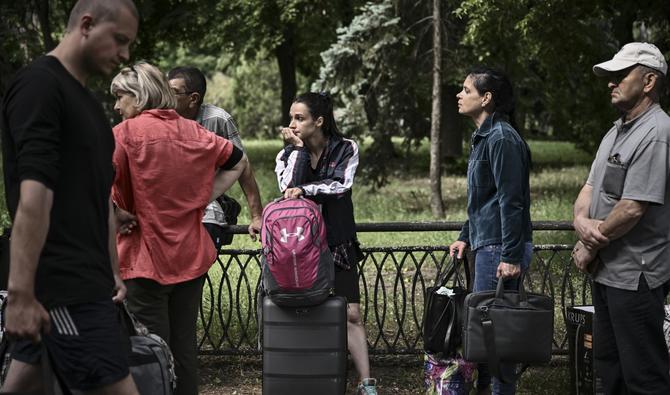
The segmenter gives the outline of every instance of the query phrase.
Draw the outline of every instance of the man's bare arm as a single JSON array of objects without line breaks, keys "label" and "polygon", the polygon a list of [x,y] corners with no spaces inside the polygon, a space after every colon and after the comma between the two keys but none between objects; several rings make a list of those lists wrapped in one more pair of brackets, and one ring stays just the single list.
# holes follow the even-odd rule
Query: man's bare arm
[{"label": "man's bare arm", "polygon": [[573,212],[574,216],[573,224],[578,237],[584,244],[587,247],[591,249],[600,249],[610,241],[598,230],[598,226],[602,221],[591,219],[589,215],[589,210],[591,205],[592,185],[585,184],[582,188],[574,204]]},{"label": "man's bare arm", "polygon": [[606,237],[610,240],[613,240],[621,237],[628,233],[639,221],[646,211],[648,207],[649,203],[625,199],[621,199],[614,207],[605,220],[598,226],[598,230]]},{"label": "man's bare arm", "polygon": [[41,332],[49,330],[49,315],[35,297],[35,277],[40,255],[45,244],[50,224],[50,214],[53,203],[53,191],[40,182],[32,180],[23,180],[20,185],[20,197],[15,218],[12,229],[12,235],[10,243],[10,268],[8,286],[8,303],[6,313],[6,330],[8,334],[22,338],[27,338],[35,341],[39,340]]},{"label": "man's bare arm", "polygon": [[252,239],[255,240],[257,236],[260,232],[262,212],[262,204],[258,187],[251,164],[249,162],[239,179],[239,183],[245,195],[250,212],[251,222],[249,226],[248,231]]},{"label": "man's bare arm", "polygon": [[219,196],[225,193],[240,177],[248,165],[248,160],[246,154],[245,153],[237,164],[228,170],[219,169],[215,176],[211,195],[209,201],[214,201]]},{"label": "man's bare arm", "polygon": [[113,204],[110,196],[109,203],[108,230],[109,234],[108,239],[108,244],[110,259],[114,280],[114,292],[112,297],[113,301],[117,303],[121,302],[125,299],[127,290],[120,276],[117,247],[116,242],[116,234],[117,230],[116,223],[116,216]]}]

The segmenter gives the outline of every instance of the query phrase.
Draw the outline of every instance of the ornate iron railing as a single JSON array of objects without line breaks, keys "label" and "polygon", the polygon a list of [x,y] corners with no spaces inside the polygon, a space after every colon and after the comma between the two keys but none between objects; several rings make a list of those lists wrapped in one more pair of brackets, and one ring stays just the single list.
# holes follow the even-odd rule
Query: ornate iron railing
[{"label": "ornate iron railing", "polygon": [[[433,284],[439,272],[449,261],[448,246],[385,247],[364,246],[364,258],[359,264],[361,292],[361,310],[366,327],[371,354],[416,354],[422,352],[421,332],[424,290]],[[260,269],[260,250],[224,250],[211,269],[205,283],[199,323],[199,353],[204,354],[258,354],[257,338],[258,332],[256,311]],[[532,292],[539,292],[552,296],[556,307],[554,341],[554,353],[565,354],[567,345],[563,316],[565,306],[590,303],[590,281],[574,268],[570,259],[571,245],[561,244],[535,245],[530,271],[525,278],[526,288]],[[463,224],[459,222],[433,222],[429,223],[390,223],[358,224],[357,232],[434,231],[458,231]],[[565,222],[543,222],[532,224],[535,231],[572,231],[572,224]],[[235,233],[246,233],[246,226],[235,226],[230,230]]]}]

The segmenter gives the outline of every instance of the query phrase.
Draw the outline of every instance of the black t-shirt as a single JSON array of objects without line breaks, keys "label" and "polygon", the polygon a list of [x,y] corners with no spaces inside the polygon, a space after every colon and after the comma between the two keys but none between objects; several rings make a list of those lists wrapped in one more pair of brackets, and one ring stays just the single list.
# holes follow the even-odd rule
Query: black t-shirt
[{"label": "black t-shirt", "polygon": [[18,73],[5,93],[2,109],[2,142],[4,173],[7,206],[13,220],[17,208],[21,181],[30,179],[41,182],[54,192],[53,206],[50,215],[50,225],[45,245],[41,253],[35,281],[36,297],[47,307],[102,300],[111,297],[114,283],[110,263],[108,244],[108,204],[113,178],[112,156],[114,149],[114,140],[111,128],[102,107],[92,94],[73,77],[54,56],[42,56]]}]

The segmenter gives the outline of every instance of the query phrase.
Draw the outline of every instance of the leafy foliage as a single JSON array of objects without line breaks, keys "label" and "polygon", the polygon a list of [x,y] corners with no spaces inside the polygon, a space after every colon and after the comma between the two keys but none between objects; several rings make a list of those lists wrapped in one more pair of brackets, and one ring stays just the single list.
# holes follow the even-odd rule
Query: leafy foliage
[{"label": "leafy foliage", "polygon": [[380,2],[370,2],[363,6],[360,12],[346,28],[338,29],[338,41],[322,54],[323,64],[318,81],[313,84],[313,90],[329,90],[341,100],[346,115],[341,122],[344,133],[359,135],[365,133],[374,139],[366,158],[367,164],[362,173],[371,178],[377,187],[383,185],[390,173],[384,165],[398,156],[391,142],[391,137],[395,134],[407,137],[424,133],[428,130],[428,119],[418,110],[417,93],[422,89],[427,96],[431,85],[424,86],[416,83],[417,75],[407,72],[408,62],[412,57],[411,36],[403,26],[392,1],[387,0]]},{"label": "leafy foliage", "polygon": [[[479,62],[500,67],[509,73],[516,86],[518,101],[518,119],[520,125],[535,134],[558,135],[579,141],[581,148],[593,149],[615,115],[608,102],[607,83],[596,78],[591,71],[592,65],[611,57],[617,46],[612,44],[614,40],[607,25],[606,11],[595,2],[582,2],[575,0],[561,0],[545,2],[502,0],[490,1],[464,1],[454,14],[468,20],[468,27],[462,40]],[[546,16],[551,14],[551,24]]]},{"label": "leafy foliage", "polygon": [[275,70],[275,64],[260,52],[254,59],[244,60],[228,71],[231,81],[226,94],[221,97],[220,104],[233,114],[244,136],[250,135],[260,137],[276,136],[276,132],[281,123],[280,115],[276,110],[279,102],[280,82]]},{"label": "leafy foliage", "polygon": [[[372,139],[362,170],[379,187],[395,172],[405,172],[417,145],[428,136],[430,110],[431,0],[335,0],[327,2],[297,0],[135,0],[141,15],[140,31],[130,61],[142,59],[157,63],[164,69],[186,63],[200,66],[210,78],[226,74],[213,98],[235,116],[245,134],[271,134],[285,112],[285,101],[295,90],[330,89],[338,99],[338,119],[347,133]],[[518,97],[517,118],[524,132],[532,136],[572,140],[586,150],[593,150],[610,123],[617,115],[608,102],[606,81],[596,78],[590,70],[593,64],[610,58],[622,44],[634,40],[655,42],[662,50],[670,51],[670,2],[663,0],[595,0],[587,2],[576,0],[443,0],[443,72],[445,107],[454,107],[453,99],[468,69],[474,62],[502,67],[514,82]],[[47,50],[62,34],[73,0],[0,1],[0,90],[17,69]],[[92,80],[91,84],[112,115],[107,79]],[[454,114],[445,124],[463,130],[458,114]],[[402,146],[393,145],[390,137],[401,137]],[[276,65],[283,62],[285,67],[280,75]]]}]

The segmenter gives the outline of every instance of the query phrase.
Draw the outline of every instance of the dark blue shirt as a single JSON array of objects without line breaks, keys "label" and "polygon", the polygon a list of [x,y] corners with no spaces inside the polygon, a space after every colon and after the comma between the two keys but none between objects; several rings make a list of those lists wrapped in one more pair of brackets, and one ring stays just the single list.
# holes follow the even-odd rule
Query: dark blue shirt
[{"label": "dark blue shirt", "polygon": [[517,265],[523,260],[524,244],[532,240],[532,228],[530,220],[530,199],[529,182],[530,150],[525,142],[503,116],[494,114],[487,118],[473,134],[467,174],[468,182],[468,219],[462,229],[459,240],[467,242],[473,251],[483,246],[494,244],[502,244],[501,261]]}]

